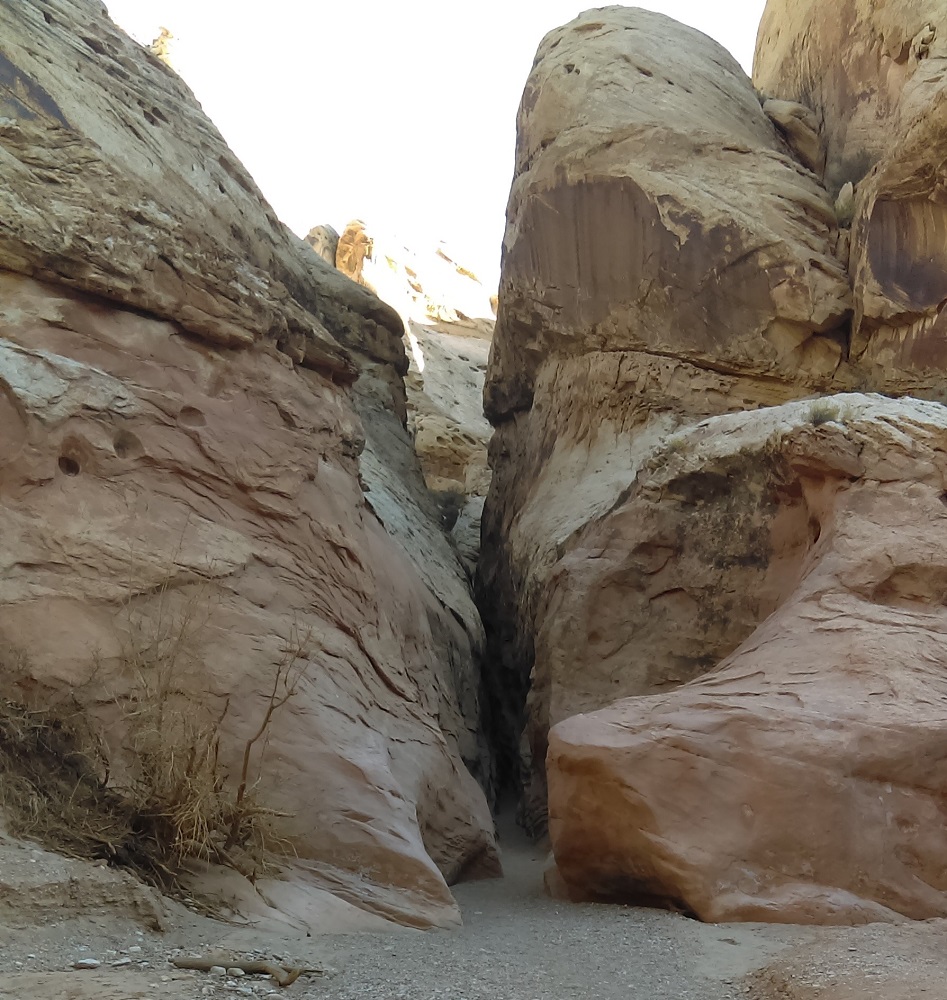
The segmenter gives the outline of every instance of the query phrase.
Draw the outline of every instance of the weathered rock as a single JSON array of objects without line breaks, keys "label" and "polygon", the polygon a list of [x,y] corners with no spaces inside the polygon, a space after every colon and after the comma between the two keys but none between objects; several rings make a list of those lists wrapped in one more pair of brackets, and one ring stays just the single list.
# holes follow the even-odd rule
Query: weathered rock
[{"label": "weathered rock", "polygon": [[835,216],[822,188],[785,153],[745,74],[728,53],[708,37],[656,13],[628,8],[606,8],[587,13],[543,39],[519,109],[515,177],[508,207],[501,285],[499,327],[486,397],[488,415],[497,423],[529,407],[538,371],[549,355],[577,357],[599,351],[639,351],[676,357],[761,381],[775,377],[824,385],[838,368],[841,347],[827,334],[844,323],[851,305],[843,265],[833,256]]},{"label": "weathered rock", "polygon": [[[947,515],[942,497],[947,470],[947,409],[935,403],[861,396],[841,396],[753,413],[718,417],[688,428],[653,453],[623,507],[629,523],[649,509],[636,533],[586,532],[586,548],[615,563],[615,572],[650,592],[659,619],[663,604],[678,606],[668,628],[723,616],[761,624],[710,673],[670,692],[618,701],[608,708],[561,722],[550,732],[549,777],[550,831],[559,873],[574,898],[634,899],[682,908],[703,919],[843,923],[947,915],[944,745],[947,733],[942,707],[947,696]],[[645,671],[670,655],[651,635],[641,634],[633,657]],[[718,557],[694,557],[715,541]]]},{"label": "weathered rock", "polygon": [[843,4],[805,0],[769,0],[761,23],[753,79],[763,92],[807,103],[819,120],[827,146],[826,187],[841,199],[837,214],[844,225],[851,222],[850,269],[854,292],[854,315],[848,355],[863,373],[860,384],[946,399],[943,375],[947,362],[942,311],[947,298],[947,218],[943,209],[941,166],[947,156],[947,127],[943,111],[947,105],[947,8],[932,0],[848,0]]},{"label": "weathered rock", "polygon": [[938,0],[768,0],[759,29],[753,71],[754,84],[767,97],[799,102],[813,111],[826,147],[825,184],[834,197],[847,180],[856,185],[887,152],[894,135],[901,131],[902,108],[911,106],[910,118],[928,102],[924,92],[940,84],[941,61],[947,50],[947,14]]},{"label": "weathered rock", "polygon": [[796,102],[770,99],[763,102],[764,113],[772,120],[804,165],[821,177],[824,169],[825,159],[825,151],[818,130],[818,123],[812,110]]},{"label": "weathered rock", "polygon": [[[541,826],[546,728],[571,713],[658,686],[688,680],[742,640],[740,620],[696,635],[681,628],[679,659],[642,670],[627,670],[633,626],[623,624],[634,579],[661,570],[665,542],[617,577],[600,547],[585,548],[581,533],[590,523],[608,524],[657,439],[671,432],[679,420],[778,403],[830,387],[848,370],[843,356],[850,295],[843,264],[833,255],[837,234],[833,205],[811,174],[790,155],[738,64],[710,38],[652,12],[623,8],[590,11],[543,39],[519,111],[516,171],[508,209],[498,319],[485,390],[487,412],[496,429],[489,453],[494,476],[484,515],[484,554],[478,575],[482,605],[493,626],[487,663],[495,673],[488,687],[503,693],[493,714],[508,776],[527,760],[531,821]],[[526,747],[519,746],[522,707],[532,671]],[[673,611],[674,595],[667,597],[664,619],[678,627],[689,606]]]},{"label": "weathered rock", "polygon": [[407,420],[427,486],[440,507],[443,524],[449,530],[468,572],[473,573],[479,550],[480,516],[490,480],[486,451],[492,429],[483,414],[483,382],[494,324],[494,311],[489,295],[475,274],[455,261],[442,245],[427,254],[405,247],[396,238],[377,234],[359,220],[349,224],[341,238],[337,263],[342,272],[375,291],[399,313],[404,324],[410,364],[407,380]]},{"label": "weathered rock", "polygon": [[311,229],[305,239],[312,249],[323,259],[333,266],[335,265],[340,235],[331,225],[319,225]]},{"label": "weathered rock", "polygon": [[[2,11],[3,43],[0,64],[0,267],[97,295],[179,323],[184,331],[221,346],[244,346],[265,340],[274,342],[296,360],[341,382],[351,382],[358,374],[344,347],[355,347],[394,364],[403,363],[399,319],[389,308],[318,259],[280,223],[181,79],[148,51],[130,40],[110,22],[98,0],[52,0],[46,5],[6,5]],[[57,71],[67,64],[83,75],[84,86],[69,86]]]},{"label": "weathered rock", "polygon": [[[398,314],[320,259],[281,225],[178,77],[113,26],[96,0],[56,0],[0,8],[0,177],[0,535],[0,641],[28,654],[23,672],[3,677],[8,697],[73,687],[107,737],[113,783],[119,791],[131,765],[121,704],[138,695],[128,649],[145,636],[163,644],[186,627],[177,711],[204,709],[221,720],[220,766],[236,782],[246,742],[260,726],[279,665],[290,661],[300,680],[251,759],[255,794],[276,813],[273,843],[287,851],[276,872],[256,881],[256,893],[297,927],[323,927],[327,891],[375,915],[419,926],[455,922],[459,914],[444,880],[498,871],[492,822],[484,795],[466,767],[486,771],[484,742],[478,728],[477,665],[482,632],[461,565],[436,524],[404,426],[404,351]],[[345,385],[355,380],[361,422]]]}]

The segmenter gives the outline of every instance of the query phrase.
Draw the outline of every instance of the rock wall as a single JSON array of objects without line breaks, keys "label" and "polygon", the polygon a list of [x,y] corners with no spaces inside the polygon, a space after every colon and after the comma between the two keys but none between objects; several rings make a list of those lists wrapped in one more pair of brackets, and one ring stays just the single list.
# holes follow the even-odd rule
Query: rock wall
[{"label": "rock wall", "polygon": [[[494,477],[484,521],[484,550],[479,583],[482,605],[493,628],[488,666],[495,670],[490,687],[512,694],[493,706],[494,740],[504,749],[507,774],[526,762],[530,823],[543,825],[545,734],[549,725],[581,708],[688,679],[711,665],[718,650],[745,637],[741,619],[726,628],[692,629],[676,660],[625,670],[638,620],[624,618],[624,597],[638,585],[592,553],[571,550],[583,524],[606,519],[628,488],[645,453],[680,420],[773,404],[829,387],[846,366],[843,336],[851,301],[843,264],[834,254],[838,234],[832,204],[811,175],[792,158],[735,60],[706,36],[648,11],[610,8],[589,12],[543,39],[519,111],[515,177],[508,207],[498,320],[485,391],[486,410],[496,429],[490,451]],[[660,545],[635,572],[652,573],[663,564]],[[584,586],[573,589],[569,576],[583,559],[589,559]],[[530,687],[526,720],[518,715]]]},{"label": "rock wall", "polygon": [[[336,263],[341,271],[378,294],[401,315],[410,365],[406,380],[408,425],[427,485],[439,509],[439,516],[472,577],[480,549],[480,519],[490,479],[486,450],[492,430],[482,411],[484,378],[495,318],[494,303],[475,274],[455,261],[443,245],[425,254],[402,245],[395,237],[379,234],[359,220],[350,223],[339,238]],[[307,239],[316,251],[324,227],[314,228]]]},{"label": "rock wall", "polygon": [[406,362],[398,313],[319,258],[282,226],[182,81],[169,68],[115,29],[98,0],[47,0],[0,8],[0,531],[4,539],[0,577],[0,644],[26,653],[25,669],[4,678],[5,690],[23,695],[72,687],[106,733],[116,783],[126,751],[119,702],[133,696],[136,680],[127,656],[136,629],[159,637],[198,617],[187,637],[187,668],[175,695],[221,715],[221,762],[235,782],[243,749],[260,724],[277,668],[290,656],[299,677],[295,693],[280,710],[253,776],[263,805],[277,812],[278,866],[248,892],[257,906],[302,928],[324,928],[329,914],[347,927],[371,926],[372,914],[418,926],[451,924],[460,916],[445,882],[498,870],[492,820],[482,791],[468,770],[488,771],[477,700],[481,626],[461,564],[437,525],[404,425]]},{"label": "rock wall", "polygon": [[767,4],[759,34],[753,79],[764,91],[805,102],[819,119],[827,153],[825,183],[834,196],[845,183],[853,185],[850,267],[854,291],[854,315],[850,352],[859,365],[872,370],[875,382],[894,370],[913,370],[936,386],[932,398],[945,399],[940,376],[945,367],[943,307],[947,297],[947,260],[944,255],[947,223],[942,206],[941,172],[947,141],[943,110],[947,97],[943,76],[947,60],[947,11],[942,4],[925,0],[849,0],[844,4],[774,0]]},{"label": "rock wall", "polygon": [[[772,542],[764,523],[784,502],[761,480],[754,489],[758,509],[735,507],[728,497],[730,471],[681,480],[673,496],[638,489],[654,456],[687,447],[685,430],[715,415],[781,405],[795,399],[857,388],[945,399],[940,344],[936,218],[939,104],[932,63],[927,93],[904,84],[895,121],[907,130],[853,193],[827,189],[814,169],[842,162],[821,123],[822,104],[807,105],[805,90],[771,83],[760,96],[732,58],[708,37],[649,11],[607,8],[587,12],[542,40],[518,114],[516,169],[508,207],[498,317],[485,388],[486,411],[496,430],[489,451],[493,477],[485,513],[477,598],[488,624],[489,723],[503,779],[524,789],[523,822],[538,833],[545,827],[547,734],[551,727],[577,712],[595,711],[617,699],[665,692],[699,677],[734,651],[792,592],[787,587],[809,544],[804,523]],[[800,25],[837,23],[837,5],[771,3],[763,24],[756,71],[770,49],[817,68],[838,46],[834,35],[802,30],[792,43],[778,10],[821,12]],[[702,533],[689,533],[690,505],[700,502],[713,514]],[[820,95],[843,118],[847,105],[827,98],[833,74],[825,74]],[[913,294],[918,302],[899,313],[896,303]]]},{"label": "rock wall", "polygon": [[[710,673],[673,690],[625,700],[560,722],[549,735],[550,830],[559,872],[575,897],[669,904],[709,921],[763,920],[799,923],[850,923],[947,916],[947,884],[942,861],[947,845],[943,821],[945,721],[941,710],[947,690],[947,562],[944,484],[947,479],[947,408],[937,403],[842,395],[755,412],[716,417],[685,429],[655,448],[620,509],[628,530],[626,549],[589,524],[582,544],[614,560],[634,552],[655,553],[655,537],[676,538],[680,550],[663,554],[653,589],[677,584],[654,599],[653,627],[660,621],[661,605],[705,594],[696,614],[756,615],[760,626]],[[638,632],[642,661],[656,645],[647,630]]]}]

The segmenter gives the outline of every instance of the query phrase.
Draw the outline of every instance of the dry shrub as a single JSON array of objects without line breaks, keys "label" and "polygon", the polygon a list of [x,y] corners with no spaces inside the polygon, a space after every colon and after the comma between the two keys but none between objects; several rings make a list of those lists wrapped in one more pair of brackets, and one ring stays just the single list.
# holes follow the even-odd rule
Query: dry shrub
[{"label": "dry shrub", "polygon": [[[108,769],[104,748],[80,707],[71,697],[67,702],[43,708],[32,706],[23,700],[0,697],[0,807],[13,833],[31,838],[79,856],[96,858],[113,856],[129,832],[127,809],[119,797],[107,787]],[[10,678],[10,668],[19,669],[23,662],[19,657],[13,664],[0,650],[0,672]]]},{"label": "dry shrub", "polygon": [[[170,582],[156,591],[152,614],[145,616],[125,607],[121,659],[123,691],[107,698],[117,709],[121,746],[119,776],[111,775],[104,741],[75,695],[57,705],[49,692],[37,694],[35,704],[0,698],[0,801],[13,831],[82,857],[104,858],[131,867],[166,889],[175,887],[182,867],[192,858],[230,864],[252,879],[265,867],[265,856],[275,841],[269,825],[276,812],[258,801],[258,778],[274,716],[295,693],[308,664],[308,635],[292,629],[261,708],[259,725],[244,745],[239,774],[229,775],[220,758],[220,730],[229,708],[229,698],[212,695],[206,688],[206,675],[198,656],[198,640],[207,630],[213,607],[203,585],[173,595]],[[29,676],[25,659],[0,652],[0,677]],[[88,683],[106,674],[102,662],[95,662]]]}]

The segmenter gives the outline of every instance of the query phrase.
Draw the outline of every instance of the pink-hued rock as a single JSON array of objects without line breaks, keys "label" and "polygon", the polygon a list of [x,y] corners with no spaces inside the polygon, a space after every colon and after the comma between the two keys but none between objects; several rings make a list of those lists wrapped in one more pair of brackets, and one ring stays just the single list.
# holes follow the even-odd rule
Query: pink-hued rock
[{"label": "pink-hued rock", "polygon": [[119,792],[130,761],[122,702],[139,690],[128,649],[182,633],[179,710],[203,710],[221,721],[220,766],[235,784],[247,740],[260,728],[277,668],[290,655],[299,683],[252,754],[253,793],[274,816],[275,869],[255,884],[265,903],[298,928],[323,929],[341,909],[351,929],[362,912],[416,926],[448,925],[460,919],[446,882],[499,871],[492,818],[473,771],[487,780],[487,756],[479,725],[477,662],[483,633],[462,565],[439,525],[403,423],[405,357],[398,314],[320,259],[282,226],[177,75],[117,30],[96,0],[55,0],[0,7],[1,79],[0,166],[0,648],[25,654],[0,662],[5,697],[73,692],[106,739],[112,785]]},{"label": "pink-hued rock", "polygon": [[[548,761],[550,832],[559,875],[573,897],[636,900],[673,906],[709,921],[757,920],[811,923],[849,923],[947,915],[947,830],[944,825],[947,670],[947,507],[947,410],[938,404],[860,396],[840,396],[752,413],[717,417],[680,433],[679,448],[659,457],[625,502],[634,511],[637,494],[665,495],[653,517],[674,530],[685,553],[714,531],[722,501],[714,488],[726,468],[726,502],[734,523],[755,521],[758,564],[782,583],[778,605],[739,647],[710,672],[669,692],[619,700],[609,707],[563,720],[550,731]],[[693,612],[668,627],[699,621],[701,593],[727,590],[723,547],[720,562],[691,567],[682,591],[698,597]],[[729,592],[736,606],[760,601],[753,588]],[[796,559],[779,562],[791,536],[796,536]],[[654,655],[645,642],[636,651],[643,664]]]}]

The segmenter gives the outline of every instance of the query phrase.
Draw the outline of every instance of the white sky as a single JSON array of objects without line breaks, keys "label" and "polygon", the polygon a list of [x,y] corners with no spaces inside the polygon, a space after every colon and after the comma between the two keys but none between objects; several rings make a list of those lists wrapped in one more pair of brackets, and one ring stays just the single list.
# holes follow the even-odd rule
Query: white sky
[{"label": "white sky", "polygon": [[[511,180],[516,108],[541,36],[588,7],[579,0],[348,0],[232,0],[105,0],[113,20],[141,42],[148,43],[164,25],[175,35],[172,62],[283,220],[300,235],[324,221],[339,229],[356,216],[421,250],[445,239],[461,263],[477,271],[485,282],[496,282],[506,202]],[[766,0],[645,0],[638,5],[670,15],[717,38],[749,71],[756,31]]]}]

